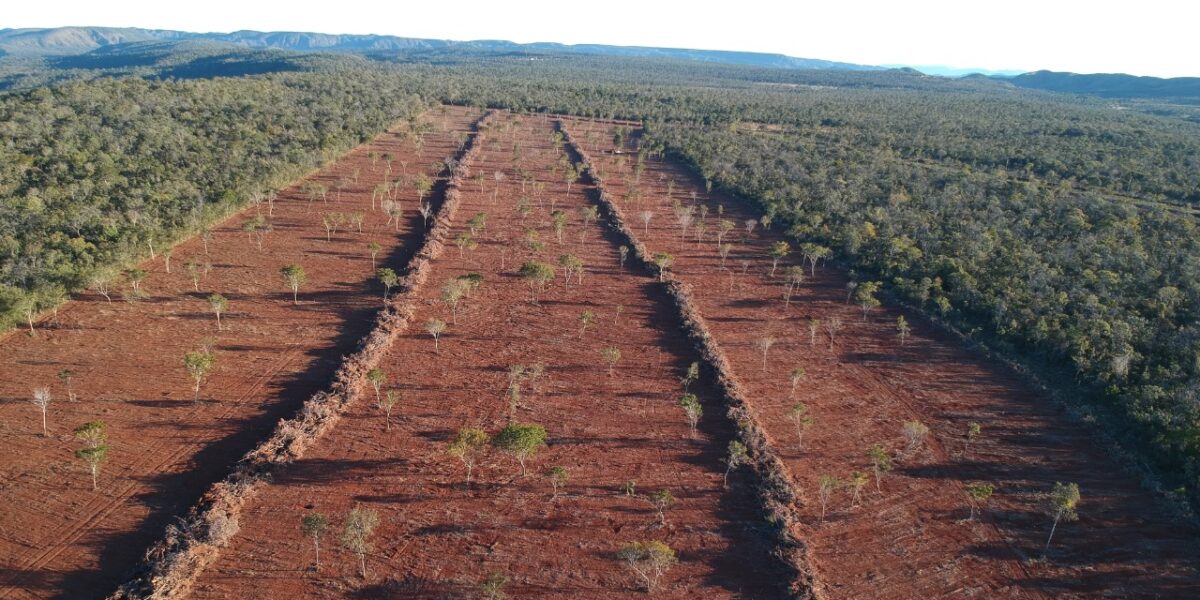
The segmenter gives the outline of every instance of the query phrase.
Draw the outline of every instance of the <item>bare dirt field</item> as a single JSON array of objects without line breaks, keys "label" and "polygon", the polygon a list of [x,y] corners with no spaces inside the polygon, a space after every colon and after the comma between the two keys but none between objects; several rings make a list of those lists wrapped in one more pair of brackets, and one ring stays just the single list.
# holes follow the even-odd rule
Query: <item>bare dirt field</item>
[{"label": "bare dirt field", "polygon": [[[679,379],[694,358],[658,283],[620,268],[618,248],[596,221],[584,224],[580,210],[588,205],[586,186],[576,183],[569,190],[558,172],[549,121],[509,115],[495,120],[472,172],[485,176],[465,187],[455,231],[469,234],[468,220],[486,212],[486,225],[472,236],[478,248],[450,249],[435,264],[414,323],[440,318],[449,325],[436,344],[423,327],[412,327],[381,362],[388,379],[380,391],[400,393],[388,426],[371,390],[308,455],[286,469],[243,510],[240,533],[193,587],[194,598],[355,597],[479,597],[482,582],[493,572],[512,579],[504,590],[513,597],[605,598],[639,594],[640,582],[615,556],[627,542],[661,540],[677,551],[679,563],[663,577],[656,594],[671,598],[778,597],[788,582],[781,578],[747,472],[735,469],[725,490],[723,457],[734,432],[715,394],[699,383],[691,385],[706,412],[694,434],[677,403],[683,392]],[[459,428],[478,427],[493,435],[510,422],[543,424],[549,445],[530,459],[526,477],[510,455],[492,449],[475,467],[471,486],[465,486],[465,466],[446,451]],[[380,520],[362,579],[357,558],[338,543],[347,512],[356,506],[376,511]],[[516,275],[521,263],[533,258],[554,264],[558,272],[534,305],[531,286]],[[319,570],[313,569],[313,543],[301,533],[301,518],[316,511],[330,517]],[[484,281],[453,313],[441,296],[444,283],[474,272]],[[510,366],[545,366],[540,379],[521,378],[520,402],[510,415]],[[571,253],[584,263],[582,282],[567,283],[557,258]],[[675,497],[662,526],[647,496],[665,488]],[[547,470],[563,466],[567,479],[555,499]],[[569,218],[559,243],[550,214],[560,208]],[[622,354],[610,372],[600,351],[616,347]],[[586,310],[595,317],[585,332],[580,319]],[[529,230],[535,231],[542,250],[531,248]],[[622,488],[635,481],[632,495]]]},{"label": "bare dirt field", "polygon": [[[214,228],[206,250],[202,239],[188,240],[173,249],[170,274],[161,256],[140,266],[147,274],[140,286],[148,296],[137,302],[122,302],[127,283],[113,285],[111,304],[97,294],[83,294],[38,324],[36,335],[15,331],[0,341],[0,439],[6,447],[0,491],[0,598],[87,597],[107,594],[141,558],[146,547],[214,481],[222,477],[231,464],[327,381],[342,357],[366,333],[381,305],[381,288],[374,282],[369,243],[378,243],[377,264],[402,271],[425,227],[417,209],[416,173],[433,173],[433,163],[453,154],[478,113],[464,108],[427,114],[428,131],[420,155],[403,124],[281,192],[273,205],[247,209]],[[111,449],[94,492],[86,466],[72,454],[82,444],[73,439],[72,429],[92,420],[104,420]],[[194,401],[191,379],[183,364],[184,353],[208,346],[217,359]],[[384,178],[410,180],[394,192],[404,214],[392,223],[371,195]],[[295,303],[278,270],[289,262],[303,266],[307,276]],[[39,386],[51,389],[47,436],[42,436],[41,412],[28,400]],[[256,213],[265,215],[273,230],[260,237],[243,231],[243,224]],[[361,233],[351,217],[326,238],[323,218],[362,213]],[[206,298],[215,292],[229,299],[219,330]],[[194,287],[185,263],[211,266]],[[325,199],[310,194],[313,182],[326,186]],[[69,369],[72,400],[60,372]]]},{"label": "bare dirt field", "polygon": [[[746,388],[775,448],[784,456],[804,502],[800,509],[819,594],[827,598],[1012,597],[1197,597],[1200,593],[1200,548],[1196,528],[1173,518],[1088,432],[1042,393],[940,329],[905,312],[913,333],[902,346],[895,325],[901,311],[882,307],[867,314],[847,301],[847,275],[831,267],[816,268],[785,307],[783,269],[803,261],[793,249],[772,278],[769,247],[784,237],[759,225],[747,236],[744,222],[759,215],[734,199],[705,192],[704,183],[674,164],[650,158],[639,177],[631,144],[613,153],[613,128],[574,120],[567,127],[590,153],[635,232],[651,251],[673,253],[672,273],[692,286],[703,313]],[[1042,551],[1053,520],[1041,508],[1043,496],[1057,482],[1078,482],[1082,495],[1077,522],[1061,522],[1046,556]],[[965,488],[975,481],[994,485],[995,494],[975,521],[967,521],[970,503]],[[876,491],[868,449],[879,444],[896,462]],[[923,444],[909,452],[902,425],[917,420],[930,428]],[[715,237],[722,217],[737,225],[724,239],[733,246],[722,268]],[[802,401],[812,420],[801,441],[788,411]],[[674,204],[697,207],[684,240]],[[856,501],[853,490],[854,470],[869,476]],[[830,479],[826,514],[822,518],[821,477]],[[844,325],[831,342],[825,324],[836,318]],[[793,396],[790,374],[797,367],[806,371]],[[967,447],[967,433],[970,422],[980,423],[980,435]],[[821,322],[813,342],[808,329],[812,318]],[[761,341],[772,339],[765,369]],[[697,240],[696,223],[706,225]]]}]

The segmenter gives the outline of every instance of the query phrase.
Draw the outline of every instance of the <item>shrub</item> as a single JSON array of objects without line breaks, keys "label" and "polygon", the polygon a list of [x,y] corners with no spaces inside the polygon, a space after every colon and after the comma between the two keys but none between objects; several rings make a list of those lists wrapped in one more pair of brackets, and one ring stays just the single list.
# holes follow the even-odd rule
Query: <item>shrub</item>
[{"label": "shrub", "polygon": [[608,367],[608,376],[613,376],[615,367],[621,359],[621,352],[618,348],[612,347],[608,347],[599,351],[602,358]]},{"label": "shrub", "polygon": [[993,495],[995,489],[993,485],[981,482],[975,482],[968,484],[965,488],[965,492],[970,501],[969,505],[970,509],[968,520],[974,521],[977,510],[982,511]]},{"label": "shrub", "polygon": [[902,425],[902,431],[907,443],[905,454],[909,456],[913,456],[921,450],[929,433],[929,427],[917,420],[907,421]]},{"label": "shrub", "polygon": [[499,572],[490,572],[487,577],[480,585],[481,590],[488,600],[504,600],[508,596],[504,593],[504,589],[511,580],[510,577]]},{"label": "shrub", "polygon": [[728,477],[731,471],[748,461],[748,451],[745,445],[735,439],[728,444],[728,454],[724,461],[727,463],[727,468],[724,474],[723,486],[728,487]]}]

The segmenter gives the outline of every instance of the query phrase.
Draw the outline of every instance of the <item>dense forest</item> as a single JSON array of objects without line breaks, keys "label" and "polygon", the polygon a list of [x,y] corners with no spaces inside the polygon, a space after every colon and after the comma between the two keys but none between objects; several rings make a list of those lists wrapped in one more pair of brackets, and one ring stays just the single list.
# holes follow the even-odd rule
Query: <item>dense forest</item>
[{"label": "dense forest", "polygon": [[423,101],[398,89],[390,79],[365,73],[341,75],[269,76],[258,78],[152,82],[134,78],[63,84],[0,97],[0,324],[9,327],[61,302],[68,292],[78,290],[131,260],[165,249],[180,236],[199,232],[205,225],[245,203],[254,192],[263,192],[359,143],[392,122],[423,108]]},{"label": "dense forest", "polygon": [[[903,70],[872,72],[780,70],[647,59],[614,59],[546,54],[449,52],[339,56],[261,53],[192,46],[176,54],[168,45],[109,51],[102,64],[64,63],[28,70],[0,63],[9,86],[27,89],[0,97],[0,211],[0,310],[7,325],[18,321],[30,298],[47,307],[100,270],[145,254],[148,243],[164,244],[302,169],[346,148],[431,99],[452,103],[645,120],[644,150],[678,155],[716,186],[760,205],[770,223],[803,241],[827,245],[862,278],[884,281],[894,294],[1039,371],[1074,374],[1076,396],[1089,402],[1131,449],[1138,449],[1180,499],[1200,500],[1200,275],[1194,206],[1200,202],[1200,128],[1194,114],[1176,106],[1059,96],[981,80],[947,80]],[[288,72],[207,80],[231,63],[237,73]]]}]

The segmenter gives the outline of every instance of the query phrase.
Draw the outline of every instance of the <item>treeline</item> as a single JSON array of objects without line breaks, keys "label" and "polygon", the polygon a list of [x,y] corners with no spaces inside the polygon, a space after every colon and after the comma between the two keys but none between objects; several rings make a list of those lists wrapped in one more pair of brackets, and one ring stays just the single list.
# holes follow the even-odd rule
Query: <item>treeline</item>
[{"label": "treeline", "polygon": [[[829,245],[864,278],[883,279],[905,300],[1040,366],[1066,369],[1112,413],[1124,431],[1172,484],[1189,488],[1195,501],[1200,475],[1200,241],[1193,213],[1155,203],[1108,196],[1103,186],[1076,185],[1087,178],[1066,168],[1054,178],[1005,170],[974,170],[948,157],[910,156],[881,141],[838,135],[823,127],[781,135],[751,131],[666,125],[652,128],[650,142],[677,152],[720,187],[760,202],[768,220],[798,239]],[[1054,144],[1012,152],[1054,154]],[[858,124],[884,118],[874,113],[851,119]],[[1014,122],[1012,127],[1034,128],[1038,123]],[[978,130],[989,121],[986,116],[969,127]]]},{"label": "treeline", "polygon": [[139,79],[101,80],[41,88],[0,97],[0,326],[7,328],[39,311],[57,305],[70,293],[134,260],[163,249],[245,203],[252,193],[267,191],[374,135],[396,120],[422,110],[426,104],[394,79],[375,72],[362,71],[343,74],[274,75],[256,78],[150,82]]}]

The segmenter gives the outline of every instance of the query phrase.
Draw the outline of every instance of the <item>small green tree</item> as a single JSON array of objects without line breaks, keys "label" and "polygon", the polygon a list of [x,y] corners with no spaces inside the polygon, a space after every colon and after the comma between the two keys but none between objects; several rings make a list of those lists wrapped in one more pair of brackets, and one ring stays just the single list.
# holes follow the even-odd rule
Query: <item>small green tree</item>
[{"label": "small green tree", "polygon": [[818,262],[826,258],[832,253],[830,249],[826,247],[810,243],[805,243],[801,245],[800,251],[804,258],[809,262],[811,269],[810,274],[815,277],[815,268]]},{"label": "small green tree", "polygon": [[804,368],[800,367],[796,367],[790,372],[789,379],[791,385],[790,390],[790,394],[792,398],[795,398],[797,388],[799,383],[805,379],[806,379],[806,372]]},{"label": "small green tree", "polygon": [[377,404],[381,410],[385,411],[385,431],[390,431],[390,415],[393,409],[400,399],[401,395],[399,391],[395,390],[387,390],[381,399],[377,399]]},{"label": "small green tree", "polygon": [[378,254],[382,249],[382,246],[378,243],[372,240],[367,246],[368,251],[371,258],[371,267],[373,271],[376,269],[376,258]]},{"label": "small green tree", "polygon": [[689,365],[684,375],[680,380],[680,383],[686,393],[687,392],[691,384],[698,380],[700,373],[700,363],[697,361],[692,361]]},{"label": "small green tree", "polygon": [[432,336],[435,341],[435,353],[440,353],[439,344],[440,335],[446,330],[447,325],[444,321],[434,318],[426,321],[425,326],[426,331]]},{"label": "small green tree", "polygon": [[546,447],[546,430],[542,426],[535,424],[509,424],[491,439],[492,446],[513,456],[519,462],[522,477],[526,475],[526,461],[537,453],[539,449]]},{"label": "small green tree", "polygon": [[621,353],[619,349],[614,347],[608,347],[599,351],[602,358],[608,367],[608,373],[610,377],[613,376],[615,367],[621,359]]},{"label": "small green tree", "polygon": [[682,409],[689,424],[693,436],[696,435],[698,423],[703,414],[703,409],[696,395],[689,393],[685,393],[678,403]]},{"label": "small green tree", "polygon": [[732,471],[748,461],[749,458],[747,446],[736,440],[732,440],[728,446],[728,454],[725,460],[727,468],[724,474],[723,485],[728,488],[728,476]]},{"label": "small green tree", "polygon": [[965,435],[964,452],[969,452],[972,444],[981,434],[981,425],[977,422],[969,422],[967,425],[967,429]]},{"label": "small green tree", "polygon": [[194,401],[198,401],[199,391],[204,380],[210,372],[215,363],[215,357],[212,353],[202,350],[185,353],[184,359],[184,365],[188,373],[192,378],[194,382]]},{"label": "small green tree", "polygon": [[881,286],[880,282],[871,281],[861,283],[855,290],[855,298],[862,309],[863,313],[863,320],[866,321],[868,313],[871,309],[879,307],[881,302],[874,295],[880,290]]},{"label": "small green tree", "polygon": [[490,572],[487,577],[480,585],[481,590],[487,600],[503,600],[508,597],[503,590],[512,579],[508,576],[498,571]]},{"label": "small green tree", "polygon": [[965,488],[965,492],[969,500],[969,514],[968,521],[974,521],[977,511],[981,512],[990,500],[994,493],[995,489],[993,485],[982,482],[974,482],[969,484]]},{"label": "small green tree", "polygon": [[285,283],[293,292],[293,303],[298,305],[298,290],[307,281],[307,276],[305,271],[299,264],[290,264],[280,268],[280,273],[281,277]]},{"label": "small green tree", "polygon": [[779,261],[786,257],[790,252],[790,245],[784,241],[779,241],[772,244],[769,254],[772,259],[772,269],[769,276],[773,278]]},{"label": "small green tree", "polygon": [[547,283],[553,280],[555,276],[555,270],[551,265],[537,261],[527,261],[521,267],[518,274],[530,287],[532,294],[532,302],[538,305],[540,293],[544,290]]},{"label": "small green tree", "polygon": [[447,450],[448,454],[462,461],[467,470],[466,483],[469,488],[474,465],[485,451],[490,439],[483,430],[475,428],[464,428],[459,431]]},{"label": "small green tree", "polygon": [[657,512],[659,526],[665,527],[667,523],[665,516],[665,511],[675,503],[675,498],[669,490],[665,489],[660,489],[650,494],[647,498]]},{"label": "small green tree", "polygon": [[821,520],[825,519],[828,504],[837,488],[842,484],[837,478],[830,475],[821,475],[818,480],[818,498],[821,505]]},{"label": "small green tree", "polygon": [[785,271],[785,308],[790,307],[790,301],[795,291],[804,281],[804,276],[802,267],[793,265],[788,267]]},{"label": "small green tree", "polygon": [[373,388],[375,393],[377,404],[380,402],[381,394],[381,387],[386,383],[387,377],[383,370],[378,368],[374,368],[367,372],[366,378]]},{"label": "small green tree", "polygon": [[815,340],[819,331],[821,326],[821,321],[818,319],[812,318],[807,321],[810,337],[810,346],[815,345]]},{"label": "small green tree", "polygon": [[455,238],[455,244],[459,250],[460,258],[464,258],[464,250],[474,250],[478,248],[478,242],[469,234],[464,232],[459,234]]},{"label": "small green tree", "polygon": [[445,284],[441,291],[441,299],[451,311],[453,324],[457,324],[457,312],[460,307],[462,301],[468,294],[471,283],[460,279],[452,279]]},{"label": "small green tree", "polygon": [[762,354],[762,364],[763,372],[768,372],[768,355],[770,350],[776,342],[775,338],[771,336],[765,336],[756,340],[755,345]]},{"label": "small green tree", "polygon": [[803,403],[798,403],[791,406],[785,416],[792,422],[796,429],[798,439],[797,444],[797,449],[802,449],[803,438],[806,431],[813,424],[813,419],[809,412],[808,407]]},{"label": "small green tree", "polygon": [[571,254],[564,254],[559,257],[559,265],[564,269],[564,287],[567,287],[573,275],[578,275],[579,281],[582,284],[582,273],[585,266],[581,258]]},{"label": "small green tree", "polygon": [[474,236],[486,228],[487,216],[486,212],[479,212],[466,222],[472,236]]},{"label": "small green tree", "polygon": [[220,294],[215,293],[209,296],[207,300],[210,310],[215,314],[218,327],[218,331],[222,330],[221,315],[228,308],[228,300]]},{"label": "small green tree", "polygon": [[106,443],[107,439],[106,424],[102,421],[92,421],[78,427],[74,431],[74,438],[84,443],[84,447],[75,451],[75,456],[87,465],[91,473],[93,486],[93,490],[98,489],[98,475],[100,468],[107,458],[109,447]]},{"label": "small green tree", "polygon": [[669,268],[674,262],[674,258],[670,253],[660,252],[654,255],[653,261],[658,270],[658,280],[663,281],[665,270]]},{"label": "small green tree", "polygon": [[911,333],[911,329],[906,319],[903,315],[897,316],[896,326],[897,334],[900,339],[902,347]]},{"label": "small green tree", "polygon": [[718,221],[717,234],[717,244],[719,249],[722,246],[724,237],[736,228],[736,223],[730,220],[722,219]]},{"label": "small green tree", "polygon": [[645,542],[632,542],[624,545],[617,555],[620,560],[625,563],[628,568],[636,574],[648,592],[652,592],[657,586],[662,577],[677,561],[676,552],[665,543],[656,540]]},{"label": "small green tree", "polygon": [[347,515],[341,537],[343,547],[357,555],[360,563],[360,573],[363,578],[367,578],[365,559],[366,554],[372,551],[373,545],[371,539],[380,521],[377,511],[356,506]]},{"label": "small green tree", "polygon": [[569,218],[566,212],[560,209],[561,210],[554,210],[551,214],[552,225],[555,233],[557,242],[562,245],[563,241],[563,235]]},{"label": "small green tree", "polygon": [[385,288],[383,299],[386,304],[390,294],[390,289],[399,283],[399,277],[395,271],[390,268],[384,267],[376,269],[376,278]]},{"label": "small green tree", "polygon": [[1047,553],[1058,524],[1063,520],[1070,522],[1078,519],[1077,508],[1081,498],[1080,487],[1075,483],[1066,483],[1056,482],[1052,490],[1045,496],[1043,507],[1045,513],[1053,519],[1052,528],[1046,542],[1043,553]]},{"label": "small green tree", "polygon": [[847,484],[851,491],[851,507],[859,505],[862,490],[869,481],[869,476],[865,473],[857,470],[852,472]]},{"label": "small green tree", "polygon": [[569,474],[566,468],[559,466],[554,466],[546,471],[546,475],[552,487],[552,494],[551,501],[555,501],[561,488],[565,486],[569,479]]},{"label": "small green tree", "polygon": [[868,449],[867,456],[871,461],[877,492],[881,491],[881,482],[883,477],[893,469],[894,465],[892,455],[880,445],[877,444]]},{"label": "small green tree", "polygon": [[315,570],[320,570],[320,539],[328,529],[329,523],[328,519],[324,514],[317,512],[306,514],[302,519],[301,524],[301,530],[304,536],[312,539],[314,544],[315,558]]}]

